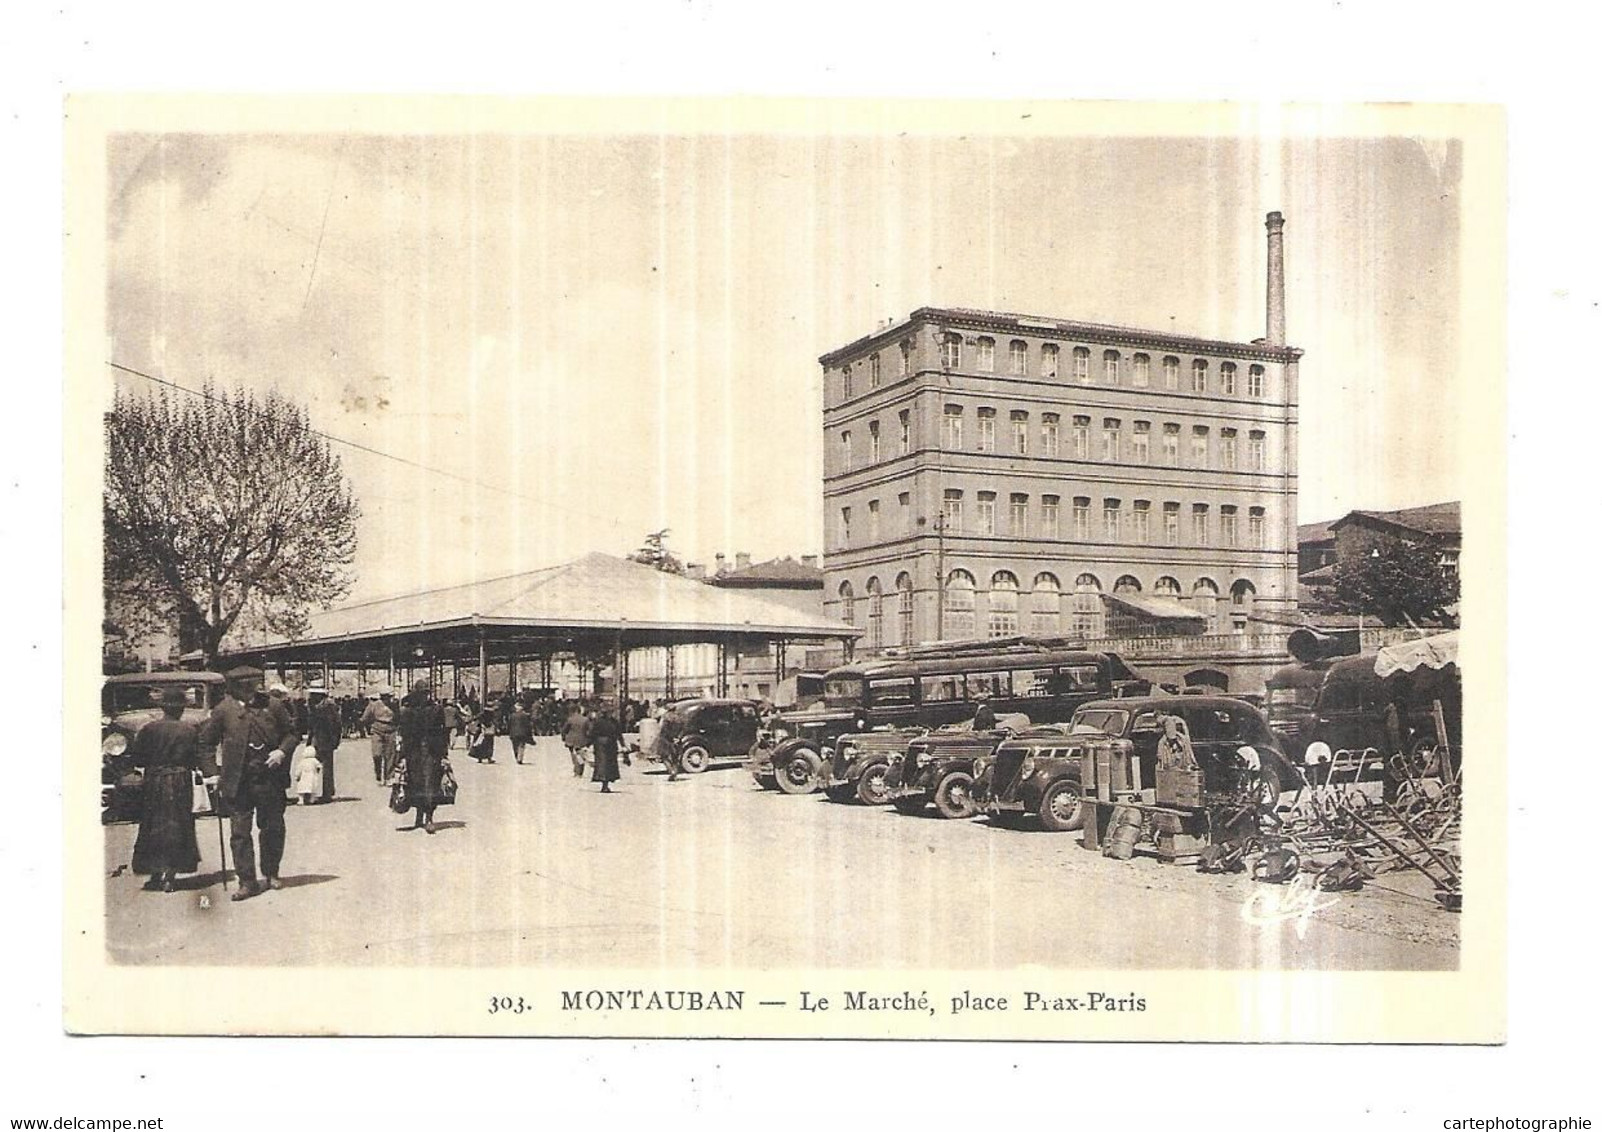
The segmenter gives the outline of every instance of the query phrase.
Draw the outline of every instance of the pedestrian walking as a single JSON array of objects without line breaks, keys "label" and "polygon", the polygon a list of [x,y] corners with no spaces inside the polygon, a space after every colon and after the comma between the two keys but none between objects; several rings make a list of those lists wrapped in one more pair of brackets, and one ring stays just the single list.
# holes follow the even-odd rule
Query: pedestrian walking
[{"label": "pedestrian walking", "polygon": [[132,763],[144,768],[144,801],[133,851],[132,872],[149,877],[145,889],[173,892],[175,874],[198,871],[199,854],[193,810],[194,774],[201,766],[198,730],[181,718],[187,702],[183,690],[174,686],[164,691],[160,700],[163,718],[146,723],[136,735],[129,751]]},{"label": "pedestrian walking", "polygon": [[422,828],[429,834],[435,833],[433,818],[436,807],[444,800],[441,785],[441,774],[447,755],[448,735],[441,706],[433,700],[431,683],[421,679],[414,686],[399,714],[398,723],[402,759],[405,763],[407,803],[416,811],[413,829]]},{"label": "pedestrian walking", "polygon": [[468,740],[468,754],[481,764],[494,762],[494,746],[496,734],[496,727],[492,713],[486,710],[480,717],[473,721]]},{"label": "pedestrian walking", "polygon": [[509,718],[508,732],[516,763],[520,765],[524,763],[524,750],[532,735],[532,718],[524,705],[520,701],[514,708]]},{"label": "pedestrian walking", "polygon": [[620,780],[619,757],[622,731],[619,723],[609,709],[602,709],[591,722],[588,734],[594,752],[592,781],[601,783],[601,793],[611,793],[611,783]]},{"label": "pedestrian walking", "polygon": [[321,785],[318,800],[323,803],[331,802],[335,796],[335,752],[341,742],[342,728],[338,710],[323,687],[315,685],[309,691],[310,705],[308,709],[308,739],[322,768]]},{"label": "pedestrian walking", "polygon": [[318,752],[313,747],[307,747],[302,750],[297,762],[295,773],[295,789],[299,796],[301,805],[309,806],[320,799],[323,787],[323,766]]},{"label": "pedestrian walking", "polygon": [[584,772],[585,763],[584,750],[591,744],[590,729],[590,718],[582,705],[576,705],[566,719],[562,733],[564,745],[568,748],[572,760],[574,777],[581,777]]},{"label": "pedestrian walking", "polygon": [[[298,745],[298,734],[286,701],[287,689],[276,684],[271,695],[260,691],[261,670],[241,666],[225,674],[228,689],[203,726],[199,737],[200,747],[220,752],[218,796],[230,820],[230,847],[240,885],[230,898],[237,901],[253,898],[269,888],[283,888],[279,874],[286,838],[284,819],[289,783],[290,761]],[[259,825],[260,875],[258,879],[256,829]]]},{"label": "pedestrian walking", "polygon": [[670,782],[676,781],[682,772],[681,751],[681,743],[684,733],[684,721],[678,713],[669,708],[663,710],[659,721],[657,742],[659,757],[668,770]]},{"label": "pedestrian walking", "polygon": [[448,734],[447,749],[454,749],[455,741],[458,736],[462,721],[461,712],[454,700],[446,700],[442,708],[445,724]]},{"label": "pedestrian walking", "polygon": [[362,716],[361,723],[370,736],[372,761],[376,782],[382,784],[388,782],[393,772],[396,759],[395,733],[396,727],[396,710],[391,691],[386,687],[372,693],[372,697]]}]

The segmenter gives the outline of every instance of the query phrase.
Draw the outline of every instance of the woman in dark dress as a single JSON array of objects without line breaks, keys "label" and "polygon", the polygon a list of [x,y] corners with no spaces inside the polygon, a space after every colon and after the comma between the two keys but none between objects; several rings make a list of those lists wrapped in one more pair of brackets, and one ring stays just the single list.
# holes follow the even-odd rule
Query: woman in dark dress
[{"label": "woman in dark dress", "polygon": [[133,853],[132,872],[150,877],[144,888],[172,893],[176,873],[195,873],[200,865],[193,810],[193,773],[200,765],[198,729],[180,719],[186,706],[185,693],[177,687],[164,691],[161,702],[164,718],[148,723],[137,733],[130,752],[133,764],[144,767],[144,803]]},{"label": "woman in dark dress", "polygon": [[429,834],[435,833],[433,818],[435,808],[442,802],[441,764],[447,757],[449,737],[442,706],[434,701],[431,686],[427,681],[419,681],[414,686],[400,714],[398,725],[406,767],[406,788],[408,800],[416,812],[413,829],[421,827]]},{"label": "woman in dark dress", "polygon": [[612,793],[610,784],[620,778],[618,766],[622,730],[610,711],[604,711],[592,721],[589,737],[594,753],[592,781],[601,783],[601,793]]}]

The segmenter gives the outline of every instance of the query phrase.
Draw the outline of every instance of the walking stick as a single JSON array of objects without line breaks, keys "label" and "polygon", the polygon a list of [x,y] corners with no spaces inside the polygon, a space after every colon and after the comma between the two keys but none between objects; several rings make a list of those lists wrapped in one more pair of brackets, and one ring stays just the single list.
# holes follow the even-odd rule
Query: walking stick
[{"label": "walking stick", "polygon": [[220,811],[220,806],[214,806],[217,819],[217,825],[219,841],[219,857],[221,862],[222,882],[225,892],[228,886],[227,876],[228,868],[223,831],[223,817]]}]

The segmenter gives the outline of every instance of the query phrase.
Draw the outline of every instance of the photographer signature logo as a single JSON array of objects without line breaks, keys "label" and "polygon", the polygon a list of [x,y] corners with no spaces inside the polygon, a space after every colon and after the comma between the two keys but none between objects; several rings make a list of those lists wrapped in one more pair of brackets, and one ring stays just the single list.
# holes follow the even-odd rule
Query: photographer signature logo
[{"label": "photographer signature logo", "polygon": [[1257,885],[1242,907],[1242,918],[1248,924],[1265,928],[1290,922],[1294,926],[1298,939],[1303,939],[1314,915],[1335,905],[1339,901],[1335,895],[1319,892],[1306,876],[1299,876],[1286,885]]}]

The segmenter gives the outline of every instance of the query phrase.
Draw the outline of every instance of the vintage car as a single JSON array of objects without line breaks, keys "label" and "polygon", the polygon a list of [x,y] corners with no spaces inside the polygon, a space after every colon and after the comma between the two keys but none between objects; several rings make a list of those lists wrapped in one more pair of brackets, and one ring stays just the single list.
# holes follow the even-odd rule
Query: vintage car
[{"label": "vintage car", "polygon": [[999,717],[996,729],[975,732],[970,723],[958,724],[913,738],[903,754],[892,754],[885,777],[891,805],[901,814],[921,814],[930,803],[943,818],[970,818],[978,811],[973,792],[976,761],[992,754],[998,745],[1014,735],[1031,731],[1027,717],[1014,714]]},{"label": "vintage car", "polygon": [[836,743],[843,734],[862,732],[867,726],[862,713],[841,713],[829,711],[789,713],[760,729],[748,752],[746,767],[759,786],[796,795],[811,794],[823,788]]},{"label": "vintage car", "polygon": [[912,740],[929,732],[922,728],[882,729],[845,735],[836,742],[827,769],[824,790],[830,801],[843,802],[857,801],[866,805],[883,805],[891,801],[888,774],[892,759],[903,756]]},{"label": "vintage car", "polygon": [[746,757],[758,734],[760,722],[757,702],[741,699],[699,698],[674,702],[669,709],[682,726],[677,740],[679,763],[684,773],[697,774],[707,769],[713,761]]},{"label": "vintage car", "polygon": [[981,809],[1001,825],[1033,816],[1046,830],[1068,832],[1080,830],[1086,820],[1081,798],[1081,758],[1098,742],[1109,739],[1131,742],[1143,784],[1156,782],[1157,745],[1163,716],[1170,715],[1183,719],[1198,757],[1205,761],[1215,755],[1230,755],[1247,745],[1258,752],[1261,766],[1258,772],[1263,801],[1275,805],[1283,790],[1301,787],[1303,776],[1285,755],[1261,710],[1235,698],[1184,694],[1101,701],[1082,706],[1068,726],[1055,735],[1042,728],[1000,744],[992,756],[979,762],[975,792]]},{"label": "vintage car", "polygon": [[102,779],[101,802],[103,823],[137,819],[143,798],[143,767],[134,764],[130,751],[134,736],[144,724],[163,717],[160,702],[163,693],[173,686],[183,690],[186,702],[182,720],[199,726],[222,696],[225,682],[223,675],[211,672],[182,671],[174,672],[124,674],[106,678],[102,692]]}]

